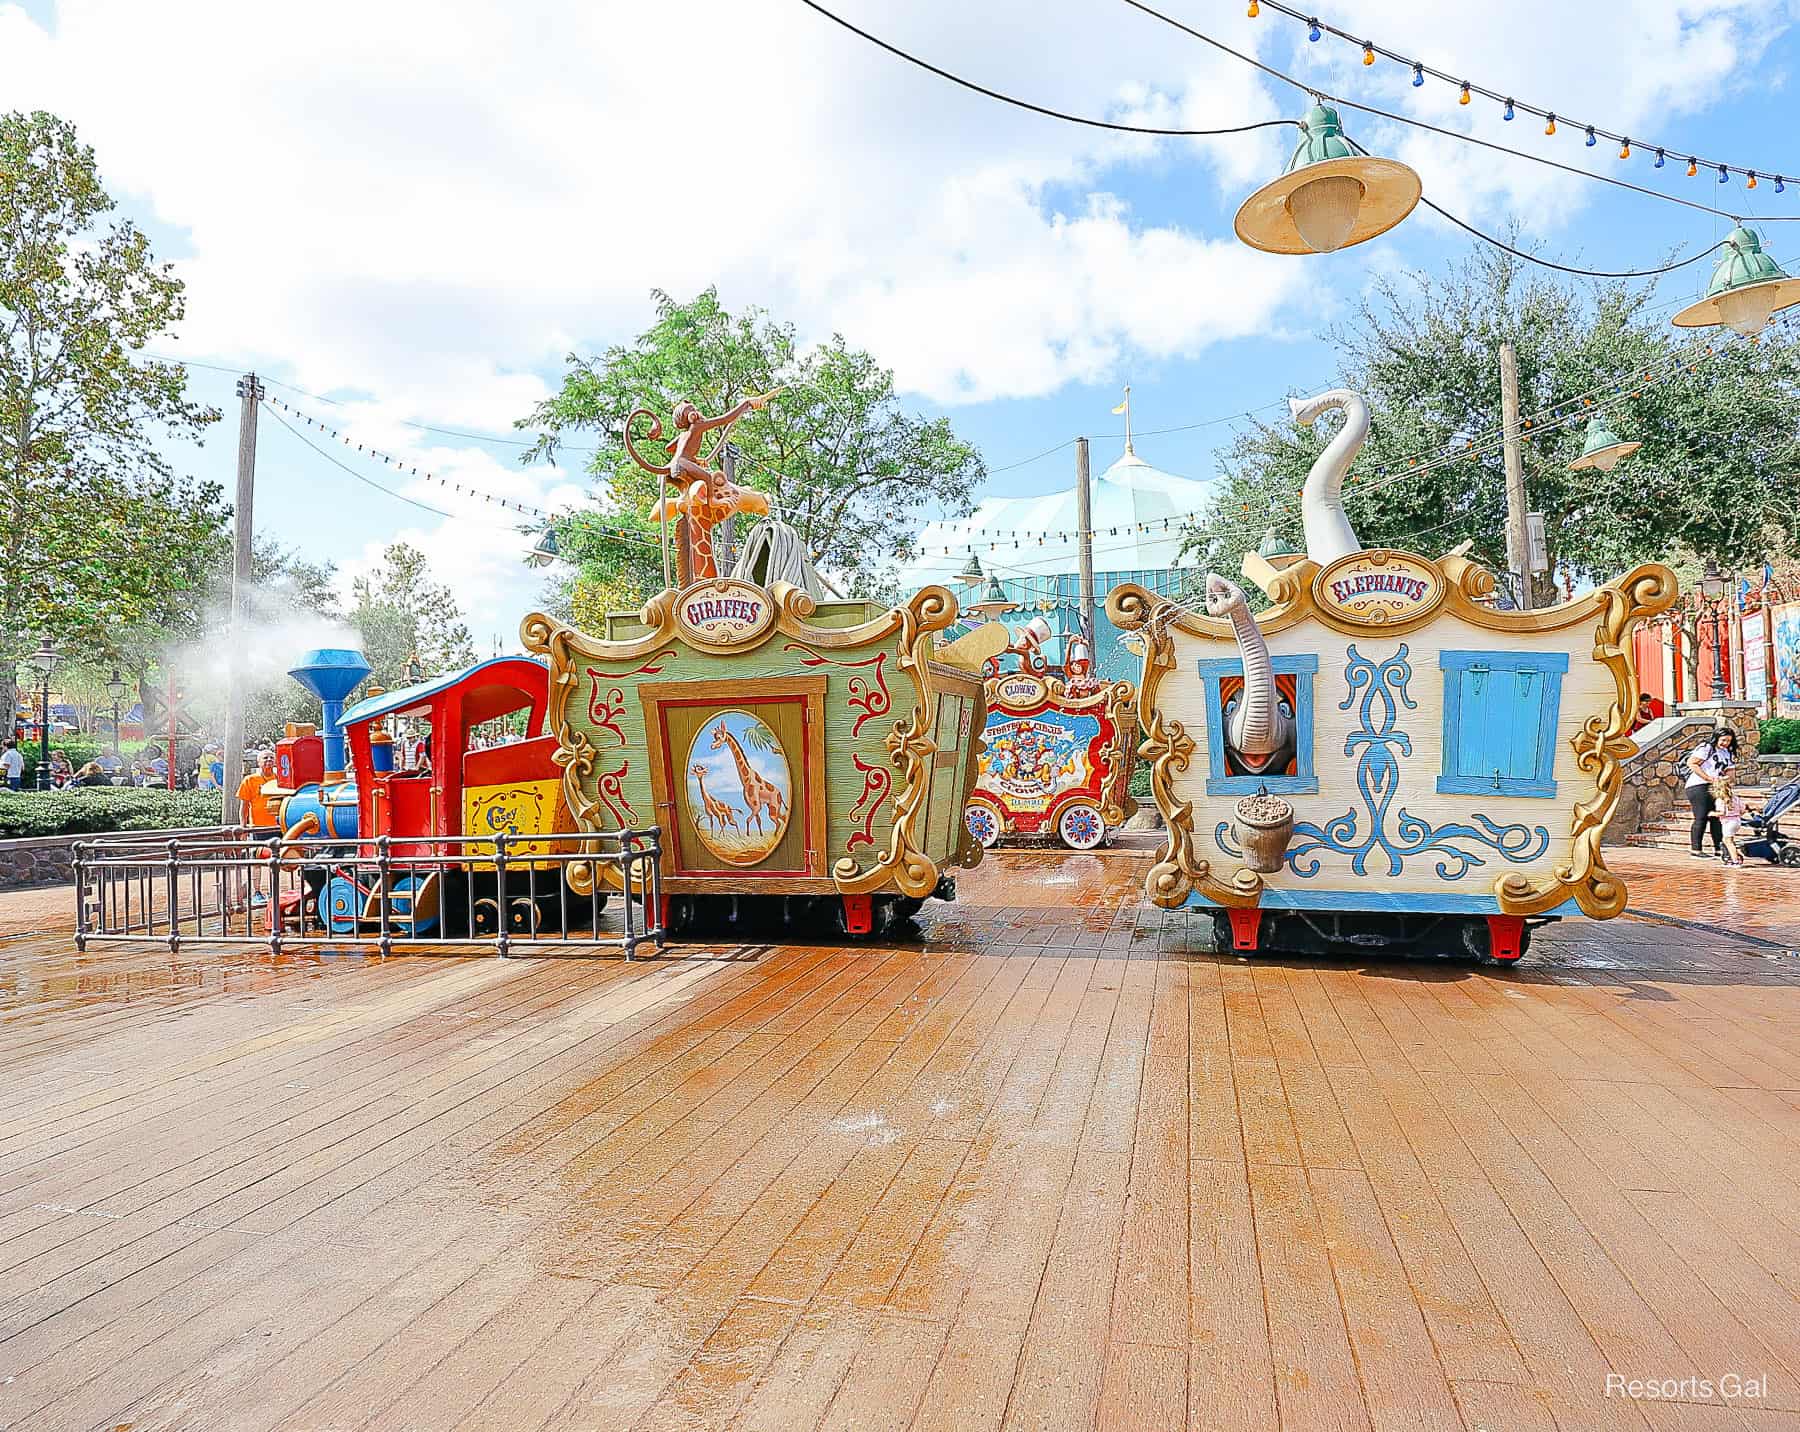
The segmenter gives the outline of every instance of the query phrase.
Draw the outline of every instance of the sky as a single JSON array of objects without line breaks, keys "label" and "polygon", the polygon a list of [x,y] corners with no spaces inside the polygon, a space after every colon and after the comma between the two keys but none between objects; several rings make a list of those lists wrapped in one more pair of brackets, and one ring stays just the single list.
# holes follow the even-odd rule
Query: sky
[{"label": "sky", "polygon": [[[794,1],[661,0],[652,6],[541,0],[318,0],[304,7],[173,0],[0,0],[0,106],[57,111],[94,147],[108,189],[189,284],[189,316],[154,352],[190,361],[194,392],[227,418],[175,457],[194,476],[234,485],[237,372],[254,368],[273,396],[351,436],[350,447],[262,415],[255,526],[352,579],[394,539],[417,543],[466,606],[479,650],[510,647],[544,580],[520,561],[530,541],[489,496],[555,511],[585,498],[579,452],[561,469],[520,465],[515,421],[556,387],[570,353],[594,354],[646,327],[657,288],[683,299],[714,283],[728,307],[760,306],[813,342],[840,333],[893,369],[906,407],[948,419],[988,460],[991,494],[1025,496],[1068,486],[1073,435],[1091,436],[1096,469],[1119,455],[1118,390],[1131,383],[1139,454],[1168,471],[1205,480],[1246,411],[1274,418],[1285,394],[1328,387],[1338,370],[1325,334],[1384,273],[1439,269],[1468,250],[1469,238],[1422,209],[1384,238],[1335,255],[1291,259],[1248,250],[1231,232],[1242,197],[1279,171],[1291,129],[1195,140],[1110,134],[1010,109],[905,64]],[[1345,0],[1319,13],[1344,29],[1531,103],[1637,137],[1629,162],[1564,119],[1557,136],[1384,61],[1365,68],[1357,50],[1240,0],[1166,0],[1169,13],[1310,83],[1493,141],[1743,213],[1800,214],[1800,195],[1650,168],[1654,145],[1770,169],[1788,163],[1795,6],[1763,0],[1635,0],[1628,6],[1521,0],[1508,5]],[[1116,0],[823,0],[865,30],[983,84],[1063,111],[1170,127],[1219,127],[1300,114],[1304,95]],[[1649,267],[1716,242],[1727,222],[1419,130],[1347,114],[1353,137],[1418,169],[1428,198],[1490,231],[1516,221],[1549,257],[1600,268]],[[1669,307],[1704,287],[1710,260],[1662,281]],[[1785,260],[1800,250],[1775,224],[1767,246]]]}]

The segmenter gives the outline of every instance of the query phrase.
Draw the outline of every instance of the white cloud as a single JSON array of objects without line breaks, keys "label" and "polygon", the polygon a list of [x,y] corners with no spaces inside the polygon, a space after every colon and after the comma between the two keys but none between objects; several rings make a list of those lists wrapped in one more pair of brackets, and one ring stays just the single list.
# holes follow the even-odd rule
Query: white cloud
[{"label": "white cloud", "polygon": [[[393,425],[397,417],[500,432],[549,389],[565,353],[623,339],[643,325],[652,285],[683,296],[716,281],[730,305],[762,304],[816,339],[837,330],[892,364],[904,389],[949,403],[1051,394],[1066,383],[1115,376],[1131,357],[1182,358],[1318,309],[1317,269],[1244,251],[1228,231],[1235,198],[1280,162],[1285,131],[1167,143],[1056,124],[959,91],[867,45],[796,3],[665,0],[653,6],[573,5],[561,0],[328,0],[300,8],[208,0],[60,0],[48,31],[0,0],[0,92],[74,119],[124,204],[183,232],[191,303],[183,350],[263,367],[314,390],[371,395],[355,417],[394,447],[429,440],[434,461],[500,493],[525,485],[550,506],[553,478]],[[1529,0],[1501,8],[1342,0],[1338,21],[1543,102],[1595,99],[1604,121],[1669,131],[1747,73],[1789,11],[1759,0],[1642,0],[1621,9]],[[1200,128],[1299,112],[1298,95],[1127,7],[1079,3],[832,0],[847,17],[899,45],[998,88],[1068,111]],[[1579,180],[1356,119],[1352,128],[1415,162],[1432,194],[1482,220],[1515,211],[1547,228],[1581,202]],[[1363,69],[1348,46],[1316,44],[1272,12],[1251,23],[1238,6],[1211,8],[1197,24],[1285,65],[1318,66],[1319,83],[1530,145],[1534,130],[1461,107],[1442,85],[1415,91],[1392,65]],[[440,567],[472,604],[517,599],[511,538],[419,515]]]}]

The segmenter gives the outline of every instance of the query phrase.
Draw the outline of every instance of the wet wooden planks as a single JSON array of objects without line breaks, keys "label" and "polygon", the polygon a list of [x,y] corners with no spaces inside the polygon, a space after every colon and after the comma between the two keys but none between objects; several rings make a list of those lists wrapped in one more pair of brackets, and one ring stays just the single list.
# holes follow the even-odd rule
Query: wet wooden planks
[{"label": "wet wooden planks", "polygon": [[[7,945],[0,1098],[0,1422],[61,1427],[1438,1428],[1769,1427],[1800,1421],[1800,1224],[1789,1194],[1800,1141],[1800,992],[1791,972],[1725,942],[1624,924],[1548,931],[1523,970],[1238,960],[1195,949],[1188,921],[1137,907],[1116,859],[1033,905],[951,906],[921,944],[875,947],[701,947],[670,961],[301,958],[200,950],[75,955],[55,938]],[[1608,1376],[1683,1381],[1672,1402],[1617,1395]],[[1758,1396],[1725,1396],[1726,1374],[1767,1380]]]}]

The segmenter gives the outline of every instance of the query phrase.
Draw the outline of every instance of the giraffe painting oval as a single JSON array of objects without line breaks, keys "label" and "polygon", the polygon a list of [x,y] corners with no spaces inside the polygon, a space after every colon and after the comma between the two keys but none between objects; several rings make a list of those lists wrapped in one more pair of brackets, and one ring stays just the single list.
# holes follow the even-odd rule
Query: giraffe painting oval
[{"label": "giraffe painting oval", "polygon": [[780,845],[790,819],[793,782],[787,756],[773,730],[755,715],[742,709],[727,709],[709,718],[694,735],[686,762],[688,807],[693,826],[705,848],[721,861],[734,866],[753,866],[768,858]]}]

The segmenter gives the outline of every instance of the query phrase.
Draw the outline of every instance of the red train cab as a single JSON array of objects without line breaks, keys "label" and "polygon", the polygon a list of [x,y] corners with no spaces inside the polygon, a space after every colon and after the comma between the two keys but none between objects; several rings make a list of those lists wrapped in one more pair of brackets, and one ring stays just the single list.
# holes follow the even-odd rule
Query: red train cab
[{"label": "red train cab", "polygon": [[[367,836],[394,836],[396,855],[435,853],[403,844],[406,837],[547,833],[572,829],[561,786],[561,771],[553,761],[557,740],[545,732],[548,674],[544,665],[525,657],[499,657],[433,680],[369,698],[344,711],[342,722],[357,780],[360,830]],[[392,717],[429,725],[429,763],[421,769],[398,759],[387,723]],[[519,711],[526,711],[524,737],[482,749],[470,749],[471,732],[486,723]]]}]

